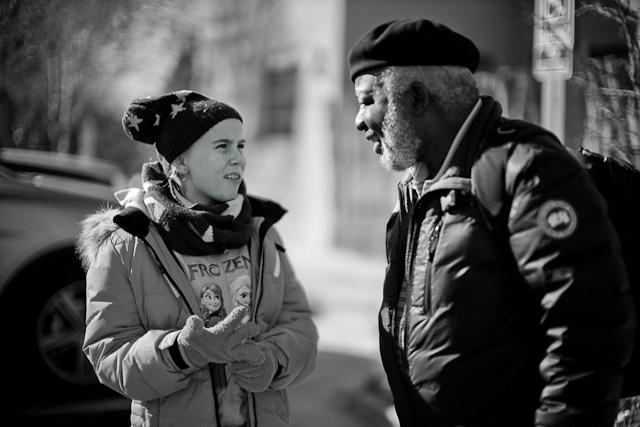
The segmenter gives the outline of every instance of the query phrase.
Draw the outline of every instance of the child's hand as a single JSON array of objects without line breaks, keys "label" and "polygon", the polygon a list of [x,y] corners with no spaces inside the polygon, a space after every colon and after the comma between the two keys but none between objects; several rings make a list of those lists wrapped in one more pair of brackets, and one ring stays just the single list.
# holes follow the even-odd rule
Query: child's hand
[{"label": "child's hand", "polygon": [[250,392],[260,392],[264,391],[268,388],[277,372],[277,363],[274,354],[270,349],[263,345],[257,344],[264,356],[264,361],[257,363],[253,363],[246,361],[232,362],[230,365],[230,370],[235,376],[239,385],[244,389]]},{"label": "child's hand", "polygon": [[248,361],[252,363],[263,363],[265,356],[253,340],[247,340],[259,334],[260,330],[258,325],[254,323],[243,324],[242,321],[247,311],[245,307],[237,307],[225,318],[210,328],[204,328],[204,322],[198,315],[189,317],[185,326],[180,333],[177,340],[190,362],[195,366],[201,367],[210,362],[217,363],[227,363],[235,361]]}]

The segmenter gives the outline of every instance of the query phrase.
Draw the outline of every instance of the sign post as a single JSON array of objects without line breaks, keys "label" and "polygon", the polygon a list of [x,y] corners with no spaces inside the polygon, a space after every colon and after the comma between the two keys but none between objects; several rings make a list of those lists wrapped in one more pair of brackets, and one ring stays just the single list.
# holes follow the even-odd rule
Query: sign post
[{"label": "sign post", "polygon": [[552,131],[564,142],[566,98],[566,82],[571,76],[573,72],[574,18],[574,0],[536,0],[535,7],[535,15],[532,75],[541,83],[541,125]]}]

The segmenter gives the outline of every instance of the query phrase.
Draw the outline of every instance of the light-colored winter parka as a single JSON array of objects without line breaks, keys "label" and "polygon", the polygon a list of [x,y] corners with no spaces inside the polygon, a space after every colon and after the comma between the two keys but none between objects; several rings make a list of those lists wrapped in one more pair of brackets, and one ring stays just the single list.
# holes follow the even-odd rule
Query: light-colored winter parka
[{"label": "light-colored winter parka", "polygon": [[[211,367],[179,369],[170,353],[170,349],[189,316],[199,313],[199,306],[188,279],[174,255],[164,242],[155,226],[142,211],[127,217],[126,224],[116,225],[112,219],[123,210],[116,208],[106,208],[83,220],[77,242],[77,249],[87,271],[87,325],[83,349],[94,368],[100,382],[132,400],[131,425],[136,426],[216,426],[217,405]],[[252,317],[262,331],[256,339],[274,351],[280,369],[266,392],[248,393],[247,420],[250,427],[282,427],[290,425],[290,413],[286,388],[304,381],[315,368],[318,336],[304,290],[294,273],[280,236],[273,225],[286,211],[276,203],[251,196],[253,231],[249,246],[253,280]]]}]

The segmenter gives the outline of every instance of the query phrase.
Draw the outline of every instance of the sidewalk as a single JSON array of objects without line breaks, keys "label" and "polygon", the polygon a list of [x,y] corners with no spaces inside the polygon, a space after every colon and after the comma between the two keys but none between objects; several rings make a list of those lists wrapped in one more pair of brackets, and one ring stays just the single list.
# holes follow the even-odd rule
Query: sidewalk
[{"label": "sidewalk", "polygon": [[315,320],[320,333],[320,350],[337,351],[359,356],[378,358],[378,341],[377,318],[378,310],[382,296],[382,285],[386,263],[381,259],[376,259],[344,249],[320,249],[295,243],[287,242],[287,251],[297,275],[307,292],[309,300],[315,313]]},{"label": "sidewalk", "polygon": [[392,404],[378,352],[377,314],[382,296],[382,284],[386,261],[342,249],[319,249],[295,242],[287,242],[287,251],[299,279],[305,288],[314,313],[314,319],[319,331],[319,353],[315,371],[306,382],[290,390],[293,426],[318,427],[391,427],[395,424],[394,416],[387,413]]}]

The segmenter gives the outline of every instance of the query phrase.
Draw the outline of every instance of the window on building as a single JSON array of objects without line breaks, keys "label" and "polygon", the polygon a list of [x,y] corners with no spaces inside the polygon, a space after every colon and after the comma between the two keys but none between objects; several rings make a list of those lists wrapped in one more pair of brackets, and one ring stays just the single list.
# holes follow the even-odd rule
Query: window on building
[{"label": "window on building", "polygon": [[260,133],[264,135],[272,135],[279,134],[290,135],[293,130],[293,121],[296,102],[296,98],[297,76],[298,72],[297,67],[292,66],[287,68],[277,69],[267,69],[263,72],[260,123]]}]

